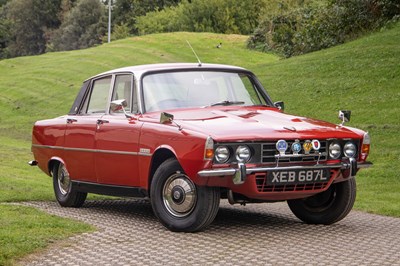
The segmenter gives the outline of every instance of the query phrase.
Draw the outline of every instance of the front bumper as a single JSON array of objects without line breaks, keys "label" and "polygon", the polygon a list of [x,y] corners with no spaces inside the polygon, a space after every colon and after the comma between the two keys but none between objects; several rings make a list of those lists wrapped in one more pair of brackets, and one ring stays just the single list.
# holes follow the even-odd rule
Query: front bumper
[{"label": "front bumper", "polygon": [[234,184],[238,185],[244,183],[247,175],[258,173],[263,173],[271,171],[299,170],[304,169],[337,169],[344,170],[346,173],[344,177],[346,178],[355,176],[358,169],[371,167],[373,163],[369,162],[358,163],[354,158],[343,158],[342,162],[334,164],[322,164],[308,165],[286,166],[264,167],[246,167],[246,165],[242,163],[237,164],[237,166],[228,168],[216,169],[210,169],[199,171],[198,174],[201,177],[214,177],[233,176],[232,180]]}]

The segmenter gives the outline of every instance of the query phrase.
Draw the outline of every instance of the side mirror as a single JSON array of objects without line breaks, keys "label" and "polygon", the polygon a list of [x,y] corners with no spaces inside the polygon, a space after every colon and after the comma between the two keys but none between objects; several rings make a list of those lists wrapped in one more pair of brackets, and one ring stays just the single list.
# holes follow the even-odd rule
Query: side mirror
[{"label": "side mirror", "polygon": [[345,124],[345,123],[350,121],[351,113],[351,111],[349,110],[340,110],[339,113],[338,118],[343,122],[339,125],[342,126]]},{"label": "side mirror", "polygon": [[127,113],[125,109],[126,106],[127,108],[127,103],[125,99],[121,99],[119,100],[115,100],[110,103],[110,108],[112,112],[117,112],[121,110],[124,112],[126,118],[132,118],[132,116]]},{"label": "side mirror", "polygon": [[172,122],[174,118],[175,117],[171,114],[164,112],[162,112],[160,116],[160,123],[163,124],[167,123],[168,122]]},{"label": "side mirror", "polygon": [[275,102],[274,105],[275,107],[282,111],[284,111],[284,102],[282,101],[277,101],[279,102]]}]

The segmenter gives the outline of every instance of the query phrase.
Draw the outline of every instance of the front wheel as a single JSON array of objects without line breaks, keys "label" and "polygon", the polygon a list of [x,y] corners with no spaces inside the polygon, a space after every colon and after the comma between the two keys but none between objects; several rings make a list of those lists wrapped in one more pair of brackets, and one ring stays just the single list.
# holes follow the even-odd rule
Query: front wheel
[{"label": "front wheel", "polygon": [[328,225],[339,221],[345,217],[351,210],[354,204],[356,196],[356,184],[355,177],[351,179],[343,182],[333,184],[325,191],[304,199],[288,200],[288,204],[294,215],[304,222],[311,224],[324,224]]},{"label": "front wheel", "polygon": [[151,202],[154,213],[163,225],[171,231],[180,232],[194,232],[202,230],[210,224],[214,219],[218,211],[220,199],[219,188],[196,186],[184,172],[179,163],[176,159],[168,159],[157,169],[152,180],[150,191]]},{"label": "front wheel", "polygon": [[87,193],[77,191],[72,187],[72,183],[68,172],[64,164],[60,162],[55,164],[52,172],[53,178],[53,186],[56,198],[59,204],[64,207],[81,207],[85,201],[87,196]]}]

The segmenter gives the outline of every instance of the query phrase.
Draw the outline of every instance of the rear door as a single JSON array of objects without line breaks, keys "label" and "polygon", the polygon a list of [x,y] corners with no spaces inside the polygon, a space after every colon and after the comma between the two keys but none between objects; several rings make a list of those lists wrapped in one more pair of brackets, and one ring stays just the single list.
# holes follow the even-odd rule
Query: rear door
[{"label": "rear door", "polygon": [[67,125],[65,135],[65,143],[64,158],[66,166],[72,179],[75,180],[90,182],[97,182],[97,179],[94,164],[95,166],[95,156],[96,152],[95,141],[95,135],[97,129],[101,123],[101,117],[105,114],[108,101],[110,97],[110,91],[112,76],[107,76],[96,79],[92,81],[90,87],[85,96],[77,114],[67,116],[66,121]]}]

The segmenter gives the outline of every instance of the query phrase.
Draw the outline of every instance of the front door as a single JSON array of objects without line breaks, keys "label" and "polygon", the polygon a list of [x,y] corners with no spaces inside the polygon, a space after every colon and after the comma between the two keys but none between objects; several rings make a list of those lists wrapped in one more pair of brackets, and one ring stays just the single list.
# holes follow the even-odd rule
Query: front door
[{"label": "front door", "polygon": [[121,75],[116,75],[111,100],[126,100],[127,104],[125,111],[133,117],[128,119],[122,109],[116,112],[108,110],[107,114],[102,116],[100,125],[98,126],[96,134],[96,146],[97,152],[95,156],[95,161],[97,180],[101,184],[125,186],[129,186],[134,187],[139,186],[138,159],[138,155],[139,149],[138,144],[142,122],[138,121],[137,116],[133,115],[137,112],[137,101],[134,93],[133,78],[132,74],[125,74]]}]

